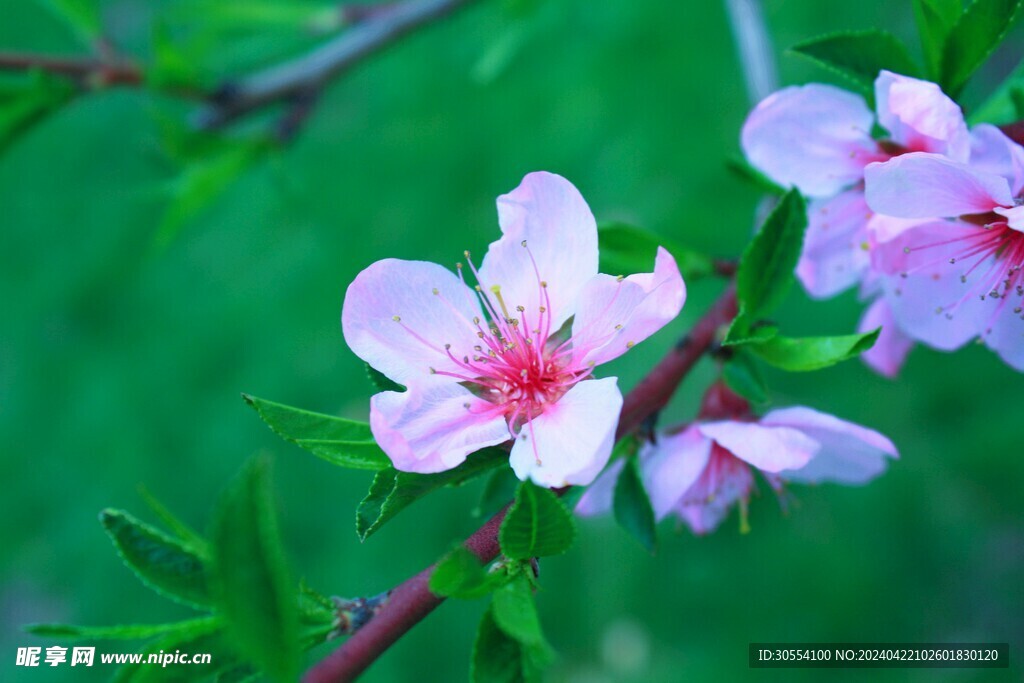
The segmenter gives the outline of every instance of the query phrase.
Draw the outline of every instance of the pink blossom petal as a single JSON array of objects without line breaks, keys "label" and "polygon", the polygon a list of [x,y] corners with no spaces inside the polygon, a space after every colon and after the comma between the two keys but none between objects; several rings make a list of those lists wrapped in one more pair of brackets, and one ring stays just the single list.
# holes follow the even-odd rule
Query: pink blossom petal
[{"label": "pink blossom petal", "polygon": [[781,472],[782,479],[806,483],[830,481],[847,484],[864,484],[885,470],[887,457],[899,457],[896,448],[888,438],[875,431],[805,407],[793,407],[771,411],[760,419],[762,424],[793,428],[801,431],[821,444],[821,448],[805,466]]},{"label": "pink blossom petal", "polygon": [[833,199],[811,201],[808,207],[809,223],[801,256],[795,273],[811,297],[822,299],[829,298],[851,287],[861,280],[870,263],[868,250],[869,244],[866,224],[872,215],[861,190],[853,189],[837,194]]},{"label": "pink blossom petal", "polygon": [[786,427],[764,426],[754,423],[747,423],[731,421],[723,421],[698,425],[699,430],[738,458],[763,471],[772,473],[787,469],[799,468],[806,464],[817,451],[820,445],[800,431]]},{"label": "pink blossom petal", "polygon": [[888,130],[893,141],[914,151],[931,152],[944,155],[956,161],[966,162],[970,154],[970,138],[962,112],[958,105],[941,91],[940,87],[933,83],[882,71],[875,82],[875,90],[879,123]]},{"label": "pink blossom petal", "polygon": [[687,524],[693,533],[699,535],[706,535],[716,530],[727,516],[730,510],[740,497],[735,495],[728,496],[723,495],[717,497],[710,501],[702,503],[692,503],[681,506],[678,510],[678,514]]},{"label": "pink blossom petal", "polygon": [[697,480],[708,463],[713,442],[701,433],[698,428],[692,426],[677,434],[659,436],[658,443],[650,448],[649,455],[642,460],[643,479],[649,495],[657,520],[660,520],[671,512],[680,508],[684,495]]},{"label": "pink blossom petal", "polygon": [[342,327],[346,342],[355,354],[399,384],[408,385],[430,378],[430,368],[461,373],[461,368],[447,356],[443,346],[450,343],[457,358],[472,351],[473,345],[479,343],[471,319],[481,315],[475,295],[453,273],[434,263],[386,259],[372,264],[358,275],[347,290],[342,311]]},{"label": "pink blossom petal", "polygon": [[1024,232],[1024,205],[1005,209],[1001,208],[995,209],[995,213],[999,214],[1007,218],[1007,225],[1012,229],[1020,232]]},{"label": "pink blossom petal", "polygon": [[1002,176],[1010,182],[1011,192],[1014,196],[1019,196],[1024,188],[1024,147],[1010,140],[1001,130],[990,124],[978,124],[971,132],[971,150],[970,165],[977,170]]},{"label": "pink blossom petal", "polygon": [[923,219],[917,218],[911,219],[895,217],[874,213],[867,225],[870,244],[875,245],[890,241],[909,229],[928,222],[935,222],[934,218]]},{"label": "pink blossom petal", "polygon": [[[498,198],[497,203],[502,238],[491,244],[480,268],[480,284],[487,289],[498,285],[510,312],[525,321],[530,329],[537,328],[540,307],[547,307],[551,331],[555,331],[573,314],[577,296],[583,287],[598,271],[598,239],[595,219],[583,198],[573,185],[560,176],[543,171],[527,175],[515,190]],[[517,315],[512,310],[517,306],[524,306],[526,311]],[[540,281],[547,282],[547,301]]]},{"label": "pink blossom petal", "polygon": [[983,172],[934,154],[911,153],[896,157],[884,163],[872,163],[865,168],[866,197],[869,207],[878,213],[901,218],[941,218],[988,212],[999,206],[1009,206],[1013,204],[1010,188],[1006,178]]},{"label": "pink blossom petal", "polygon": [[433,473],[450,469],[462,463],[467,455],[487,446],[499,444],[510,439],[507,423],[501,412],[495,410],[495,406],[475,396],[462,386],[451,382],[436,381],[410,387],[406,392],[381,392],[371,398],[370,426],[376,440],[398,470],[423,473]]},{"label": "pink blossom petal", "polygon": [[635,344],[645,340],[678,315],[686,298],[686,288],[674,259],[665,249],[659,247],[653,273],[634,274],[620,281],[616,277],[600,274],[590,280],[580,294],[572,329],[574,353],[582,366],[588,363],[601,364],[620,356]]},{"label": "pink blossom petal", "polygon": [[574,386],[556,402],[546,405],[542,414],[532,419],[532,425],[523,425],[511,452],[511,465],[520,480],[530,479],[539,486],[554,487],[590,484],[607,463],[614,445],[614,438],[622,403],[622,396],[617,386],[617,379],[613,378],[582,381]]},{"label": "pink blossom petal", "polygon": [[749,162],[779,184],[795,186],[807,195],[821,197],[830,196],[862,179],[865,164],[880,158],[877,145],[870,134],[874,117],[860,97],[841,89],[826,85],[810,84],[802,86],[785,88],[764,99],[750,114],[743,127],[741,145]]},{"label": "pink blossom petal", "polygon": [[986,344],[997,353],[1005,362],[1016,370],[1024,372],[1024,313],[1020,312],[1024,302],[1021,298],[1017,296],[1016,300],[1004,299],[1002,307],[996,314],[984,337]]},{"label": "pink blossom petal", "polygon": [[575,513],[585,517],[601,515],[609,512],[613,509],[614,491],[625,462],[622,458],[609,465],[586,490],[574,509]]},{"label": "pink blossom petal", "polygon": [[858,327],[858,333],[865,333],[881,327],[881,331],[873,347],[861,354],[861,358],[868,366],[885,377],[893,378],[898,374],[909,352],[914,347],[914,341],[900,329],[885,298],[879,296],[865,312]]}]

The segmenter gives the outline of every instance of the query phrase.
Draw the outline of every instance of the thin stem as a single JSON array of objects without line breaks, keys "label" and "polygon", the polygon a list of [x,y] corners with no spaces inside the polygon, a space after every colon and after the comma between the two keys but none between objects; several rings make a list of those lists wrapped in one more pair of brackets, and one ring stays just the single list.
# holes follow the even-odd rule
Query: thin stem
[{"label": "thin stem", "polygon": [[140,86],[144,81],[144,76],[140,68],[129,62],[91,58],[57,57],[23,53],[0,53],[0,70],[15,71],[41,71],[71,78],[92,84],[107,85]]},{"label": "thin stem", "polygon": [[[373,618],[333,652],[307,672],[304,678],[304,683],[346,683],[354,680],[396,641],[444,601],[429,591],[429,579],[433,569],[433,564],[401,584],[392,591],[388,601]],[[735,290],[731,285],[695,325],[685,339],[666,355],[625,398],[616,434],[617,439],[641,427],[646,419],[664,407],[680,383],[705,352],[714,344],[718,330],[736,315]],[[492,561],[500,552],[498,530],[507,510],[506,506],[469,537],[462,544],[484,563]]]}]

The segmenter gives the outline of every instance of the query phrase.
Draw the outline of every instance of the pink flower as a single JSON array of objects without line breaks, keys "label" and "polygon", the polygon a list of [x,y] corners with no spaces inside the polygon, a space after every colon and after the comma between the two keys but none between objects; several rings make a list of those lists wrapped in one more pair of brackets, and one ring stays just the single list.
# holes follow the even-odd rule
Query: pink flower
[{"label": "pink flower", "polygon": [[883,140],[871,136],[876,119],[859,96],[829,85],[813,84],[786,88],[764,99],[749,116],[742,130],[742,147],[750,163],[780,185],[794,186],[812,199],[808,209],[809,224],[797,275],[810,296],[827,299],[865,280],[870,266],[869,250],[872,243],[868,224],[873,215],[864,200],[863,183],[865,166],[909,152],[922,151],[942,154],[959,161],[966,161],[970,151],[968,131],[959,107],[933,83],[882,71],[875,82],[877,123],[889,132]]},{"label": "pink flower", "polygon": [[[909,154],[883,164],[872,164],[866,169],[867,200],[874,210],[899,219],[873,253],[874,268],[888,276],[882,280],[886,300],[902,330],[938,349],[952,350],[979,336],[1013,368],[1024,371],[1024,195],[1024,149],[991,126],[978,126],[973,137],[974,148],[969,165],[928,153]],[[959,220],[934,220],[935,215]]]},{"label": "pink flower", "polygon": [[358,356],[408,390],[380,392],[371,399],[370,425],[377,441],[398,470],[427,473],[455,468],[477,449],[515,439],[509,460],[517,476],[550,487],[590,483],[608,461],[622,401],[616,378],[590,379],[595,366],[616,358],[675,318],[685,301],[685,287],[673,257],[663,249],[658,249],[653,272],[622,277],[598,274],[598,242],[595,220],[578,190],[566,180],[550,173],[531,173],[514,191],[497,199],[502,238],[491,244],[478,270],[465,253],[476,287],[467,285],[460,264],[457,275],[434,263],[385,259],[361,272],[347,290],[341,322],[347,343]]},{"label": "pink flower", "polygon": [[[857,486],[866,483],[884,471],[887,457],[898,457],[896,449],[889,439],[872,430],[805,407],[794,407],[771,411],[756,421],[730,420],[694,423],[679,433],[659,436],[656,444],[647,444],[640,452],[642,474],[657,520],[674,515],[685,521],[696,534],[713,532],[735,504],[740,507],[744,529],[748,501],[755,487],[755,473],[760,473],[777,492],[788,482],[814,484],[827,481]],[[623,463],[618,462],[599,478],[579,503],[576,511],[586,515],[610,510],[615,482]]]}]

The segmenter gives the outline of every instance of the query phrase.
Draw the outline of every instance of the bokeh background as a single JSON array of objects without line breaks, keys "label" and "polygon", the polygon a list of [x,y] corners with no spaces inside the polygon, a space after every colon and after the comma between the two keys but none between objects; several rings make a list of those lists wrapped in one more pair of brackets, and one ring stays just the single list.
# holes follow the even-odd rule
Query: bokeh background
[{"label": "bokeh background", "polygon": [[[273,453],[282,524],[293,570],[323,592],[352,596],[377,593],[420,569],[473,529],[480,483],[430,496],[361,545],[354,534],[354,508],[369,484],[369,474],[338,469],[277,439],[239,398],[240,391],[310,409],[364,418],[372,388],[340,333],[339,314],[344,289],[359,270],[383,256],[454,262],[466,247],[480,252],[497,234],[493,199],[533,169],[555,170],[577,183],[599,219],[625,219],[721,257],[738,254],[750,232],[758,192],[727,169],[748,104],[724,9],[719,2],[548,1],[526,15],[511,15],[501,0],[485,0],[365,62],[331,87],[293,146],[245,173],[161,249],[152,248],[176,180],[162,150],[168,122],[185,118],[190,107],[136,91],[113,90],[82,98],[17,140],[0,159],[0,470],[4,487],[0,504],[0,677],[4,680],[103,681],[112,669],[15,668],[16,646],[55,644],[20,631],[25,622],[133,623],[182,618],[189,612],[145,590],[119,562],[96,519],[100,508],[122,507],[152,521],[136,491],[140,482],[194,526],[206,527],[213,498],[245,459],[261,450]],[[807,404],[890,434],[903,454],[884,477],[864,488],[801,488],[788,515],[765,491],[752,505],[750,534],[741,535],[734,516],[712,537],[697,538],[663,524],[659,554],[651,558],[609,520],[586,521],[572,553],[543,562],[540,610],[559,659],[547,679],[567,683],[752,680],[1021,680],[1024,639],[1024,425],[1024,379],[980,346],[950,355],[916,349],[898,382],[879,379],[855,361],[811,375],[768,374],[776,405]],[[1010,671],[759,671],[746,668],[750,641],[1010,641]],[[268,62],[323,40],[272,26],[235,35],[206,27],[199,3],[103,2],[105,23],[122,48],[144,61],[165,11],[208,44],[201,68],[214,75]],[[785,84],[829,77],[783,48],[832,29],[885,27],[917,46],[909,2],[768,0],[766,10]],[[464,681],[481,602],[447,604],[393,648],[364,678],[374,682]],[[1,48],[63,54],[81,51],[66,28],[33,1],[2,0]],[[851,332],[860,311],[854,295],[814,304],[794,290],[780,318],[793,333]],[[720,282],[698,282],[680,320],[607,370],[630,387],[717,294]],[[1018,29],[967,94],[968,106],[1013,66],[1024,42]],[[686,420],[715,371],[705,360],[664,419]]]}]

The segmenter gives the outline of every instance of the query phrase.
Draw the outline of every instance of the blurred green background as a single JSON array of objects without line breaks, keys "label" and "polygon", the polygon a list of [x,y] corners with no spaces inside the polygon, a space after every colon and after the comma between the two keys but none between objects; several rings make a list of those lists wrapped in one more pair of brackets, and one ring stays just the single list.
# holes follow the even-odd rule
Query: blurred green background
[{"label": "blurred green background", "polygon": [[[135,490],[141,482],[186,520],[203,529],[216,493],[246,458],[261,450],[274,453],[282,523],[293,569],[323,592],[352,596],[374,594],[418,571],[480,523],[470,515],[481,485],[435,494],[361,545],[354,534],[354,511],[370,475],[335,468],[277,439],[239,398],[240,391],[311,409],[365,419],[371,386],[341,337],[339,315],[344,289],[359,270],[383,256],[454,262],[466,247],[479,252],[498,235],[493,200],[537,168],[561,173],[578,185],[599,219],[627,219],[719,256],[737,255],[749,234],[757,193],[727,170],[748,105],[723,6],[718,2],[549,1],[522,19],[490,0],[417,34],[335,82],[293,146],[245,174],[161,251],[151,249],[175,174],[162,155],[161,122],[186,117],[188,106],[130,90],[107,91],[78,100],[13,144],[0,161],[0,436],[3,483],[0,577],[0,679],[102,681],[111,668],[15,668],[16,646],[55,644],[20,632],[25,622],[132,623],[182,618],[189,613],[145,590],[119,562],[95,517],[103,506],[123,507],[151,520]],[[649,557],[609,520],[585,521],[576,549],[542,564],[539,601],[547,633],[560,655],[548,680],[570,683],[750,680],[1021,680],[1024,639],[1023,378],[981,347],[950,355],[916,349],[898,383],[877,378],[857,362],[810,375],[769,374],[777,405],[808,404],[890,434],[903,453],[889,473],[866,488],[801,488],[788,516],[766,492],[752,504],[751,533],[741,536],[734,516],[713,536],[699,539],[664,524],[658,556]],[[1010,671],[759,671],[746,668],[750,641],[1010,641]],[[780,48],[825,31],[882,26],[916,43],[909,2],[768,0],[766,8],[785,83],[825,79],[825,74]],[[451,603],[402,640],[364,678],[375,682],[464,681],[481,603]],[[317,40],[273,27],[237,36],[208,32],[195,2],[176,15],[210,47],[200,68],[214,76],[301,50]],[[1,48],[69,54],[79,50],[68,30],[32,1],[2,0]],[[684,315],[669,328],[606,370],[629,388],[718,293],[719,282],[692,283]],[[794,334],[852,331],[860,310],[854,296],[813,304],[794,291],[782,319]],[[121,47],[145,59],[157,16],[154,2],[115,0],[103,4],[105,22]],[[1018,30],[968,93],[968,104],[1011,68],[1024,41]],[[687,382],[665,420],[687,420],[715,369],[707,361]]]}]

